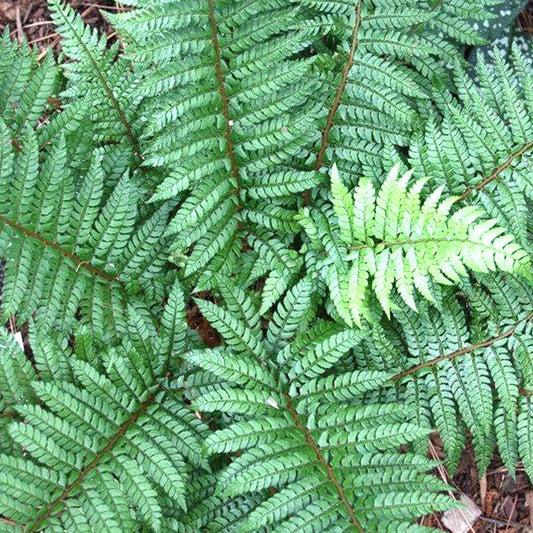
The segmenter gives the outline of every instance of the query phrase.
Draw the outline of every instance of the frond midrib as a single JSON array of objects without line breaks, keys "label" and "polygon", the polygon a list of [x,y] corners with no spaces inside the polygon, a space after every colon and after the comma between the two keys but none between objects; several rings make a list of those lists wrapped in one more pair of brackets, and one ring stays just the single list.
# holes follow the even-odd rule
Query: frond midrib
[{"label": "frond midrib", "polygon": [[350,522],[359,533],[365,533],[364,529],[357,517],[354,508],[350,503],[343,487],[341,483],[338,479],[332,467],[323,455],[320,447],[313,437],[311,433],[300,417],[296,409],[293,404],[290,396],[287,392],[283,392],[283,396],[289,413],[293,421],[296,428],[304,434],[306,442],[312,450],[317,460],[325,469],[328,480],[335,490],[342,505],[345,509],[349,517]]},{"label": "frond midrib", "polygon": [[209,19],[211,27],[213,45],[215,52],[215,69],[219,94],[221,99],[222,113],[225,122],[224,135],[226,147],[226,155],[230,164],[231,174],[235,182],[235,189],[233,193],[238,202],[236,209],[239,212],[242,208],[239,198],[240,186],[240,175],[235,154],[235,148],[231,131],[231,125],[232,121],[230,109],[230,101],[225,86],[225,76],[222,66],[222,52],[218,36],[219,30],[215,10],[214,0],[207,0],[209,8]]},{"label": "frond midrib", "polygon": [[23,235],[41,243],[45,247],[51,248],[59,252],[64,257],[74,262],[76,266],[76,270],[81,269],[86,270],[96,277],[100,277],[108,282],[112,282],[121,283],[120,279],[93,265],[88,261],[82,258],[53,241],[15,221],[1,214],[0,215],[0,221],[11,228],[14,229]]},{"label": "frond midrib", "polygon": [[499,178],[500,174],[511,166],[515,160],[518,160],[529,151],[533,149],[533,140],[526,143],[518,150],[514,152],[499,166],[494,169],[489,175],[485,177],[476,185],[465,190],[463,194],[457,198],[456,202],[464,201],[466,199],[475,192],[481,191],[485,190],[486,186]]},{"label": "frond midrib", "polygon": [[329,145],[329,136],[334,124],[335,117],[341,103],[342,98],[348,82],[348,77],[351,69],[354,63],[354,58],[359,45],[359,33],[362,23],[362,8],[363,0],[358,0],[356,8],[356,19],[353,28],[350,49],[348,54],[346,63],[343,69],[335,98],[331,107],[329,113],[321,138],[321,145],[317,155],[315,170],[319,170],[323,165],[323,160],[327,149]]},{"label": "frond midrib", "polygon": [[502,340],[513,336],[520,325],[526,322],[533,320],[533,311],[512,324],[508,329],[501,333],[474,344],[460,348],[449,353],[441,355],[429,360],[412,366],[403,371],[397,373],[390,377],[390,381],[395,382],[400,381],[412,375],[417,373],[421,370],[433,367],[441,362],[450,361],[462,356],[470,354],[477,350],[490,347]]}]

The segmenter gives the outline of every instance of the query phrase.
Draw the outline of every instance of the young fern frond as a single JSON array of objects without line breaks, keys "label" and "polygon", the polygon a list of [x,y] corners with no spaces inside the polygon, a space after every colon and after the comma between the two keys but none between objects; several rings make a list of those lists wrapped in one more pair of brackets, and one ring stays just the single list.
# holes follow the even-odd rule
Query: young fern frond
[{"label": "young fern frond", "polygon": [[[186,358],[212,375],[217,384],[194,388],[194,407],[203,412],[220,412],[226,415],[228,426],[207,437],[206,448],[209,454],[241,452],[218,476],[218,488],[210,500],[230,502],[250,494],[262,500],[240,524],[239,531],[256,531],[260,530],[287,531],[297,527],[310,531],[341,530],[374,533],[421,531],[412,521],[432,508],[447,508],[451,503],[440,491],[447,487],[424,473],[432,467],[432,462],[422,456],[399,453],[398,448],[428,434],[409,421],[405,407],[392,404],[359,405],[357,398],[377,383],[364,372],[352,374],[335,393],[328,373],[362,340],[362,333],[328,321],[320,322],[279,349],[265,341],[274,334],[279,336],[279,324],[266,334],[250,328],[241,318],[210,302],[197,301],[202,313],[220,332],[226,343],[225,347],[191,351]],[[278,312],[283,316],[301,289],[295,287],[281,304]],[[296,330],[291,324],[283,337]],[[270,486],[278,490],[274,493],[267,491]]]},{"label": "young fern frond", "polygon": [[[165,506],[188,508],[185,496],[189,473],[195,469],[208,467],[201,454],[201,443],[207,429],[182,401],[181,392],[168,390],[168,353],[163,339],[156,336],[152,325],[132,310],[130,317],[130,341],[123,346],[101,352],[90,362],[68,352],[54,354],[55,361],[61,361],[70,376],[48,375],[42,372],[56,347],[46,338],[35,338],[35,361],[40,373],[24,368],[25,355],[3,333],[3,341],[10,344],[0,355],[4,374],[0,382],[0,397],[9,407],[12,418],[8,428],[12,449],[0,456],[0,513],[27,533],[40,531],[51,532],[60,529],[83,533],[94,530],[129,533],[144,525],[156,531],[166,528]],[[166,317],[180,316],[174,327],[177,343],[185,325],[181,320],[183,313],[170,308]],[[135,336],[143,339],[143,351],[135,343]]]},{"label": "young fern frond", "polygon": [[427,180],[420,180],[408,188],[412,172],[399,177],[399,163],[393,169],[377,194],[370,180],[361,179],[352,196],[342,182],[335,166],[332,172],[333,213],[327,218],[333,222],[333,229],[324,228],[325,216],[317,220],[310,219],[303,225],[316,224],[316,229],[310,230],[310,237],[328,233],[335,242],[325,241],[324,253],[328,256],[319,262],[320,274],[328,285],[332,299],[340,316],[349,324],[361,325],[361,318],[369,316],[369,291],[370,285],[386,314],[390,316],[393,288],[397,291],[405,303],[416,311],[415,289],[430,301],[435,301],[431,286],[432,281],[446,285],[459,284],[467,274],[467,268],[477,272],[501,271],[527,274],[531,263],[527,254],[494,220],[480,220],[484,212],[474,206],[467,206],[450,213],[456,198],[451,197],[439,202],[444,187],[438,188],[421,204],[421,192]]}]

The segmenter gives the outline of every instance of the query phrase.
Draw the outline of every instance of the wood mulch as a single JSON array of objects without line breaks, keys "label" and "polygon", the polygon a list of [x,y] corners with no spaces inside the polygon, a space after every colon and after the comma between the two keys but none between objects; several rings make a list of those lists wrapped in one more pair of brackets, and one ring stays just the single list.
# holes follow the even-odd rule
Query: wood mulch
[{"label": "wood mulch", "polygon": [[[56,32],[49,13],[46,0],[0,0],[0,33],[8,26],[12,37],[20,41],[25,39],[42,52],[49,48],[56,49],[60,44],[60,40]],[[69,4],[79,12],[86,23],[96,28],[113,43],[115,39],[115,34],[103,15],[106,11],[111,12],[116,12],[124,9],[119,1],[107,0],[68,0]]]}]

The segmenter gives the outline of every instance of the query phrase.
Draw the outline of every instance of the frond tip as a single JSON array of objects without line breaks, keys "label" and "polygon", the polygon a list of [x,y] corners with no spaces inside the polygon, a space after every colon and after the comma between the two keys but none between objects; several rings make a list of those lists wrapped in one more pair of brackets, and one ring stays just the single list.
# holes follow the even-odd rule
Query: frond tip
[{"label": "frond tip", "polygon": [[318,220],[318,231],[334,239],[336,256],[340,251],[342,262],[333,259],[330,253],[331,243],[325,247],[328,256],[321,269],[330,288],[337,310],[348,323],[360,324],[361,317],[368,314],[368,293],[370,284],[386,314],[390,315],[393,287],[407,305],[416,310],[415,289],[430,301],[434,301],[432,282],[448,285],[457,285],[467,274],[467,268],[477,272],[501,271],[529,275],[530,260],[526,252],[494,220],[484,218],[484,212],[476,206],[466,206],[450,214],[457,198],[451,197],[441,200],[443,187],[438,188],[422,202],[421,193],[427,179],[422,179],[409,186],[412,171],[399,177],[399,165],[395,165],[380,190],[376,191],[370,180],[361,179],[352,196],[340,179],[335,166],[332,171],[332,193],[334,216],[329,217],[334,223],[329,230],[323,227],[325,218]]}]

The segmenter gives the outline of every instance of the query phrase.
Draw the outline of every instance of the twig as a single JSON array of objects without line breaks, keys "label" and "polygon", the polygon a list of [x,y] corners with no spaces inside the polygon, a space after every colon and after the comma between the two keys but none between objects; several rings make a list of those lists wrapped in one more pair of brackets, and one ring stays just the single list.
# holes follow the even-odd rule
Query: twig
[{"label": "twig", "polygon": [[17,5],[15,10],[16,16],[17,37],[19,43],[22,43],[24,39],[24,35],[21,18],[20,11],[20,7]]},{"label": "twig", "polygon": [[53,23],[53,21],[47,20],[43,21],[40,21],[24,25],[24,29],[27,29],[44,25],[52,25]]},{"label": "twig", "polygon": [[518,523],[518,522],[498,520],[499,519],[489,518],[482,515],[478,518],[482,521],[494,525],[504,527],[511,527],[516,528],[522,533],[533,533],[533,528],[525,524]]},{"label": "twig", "polygon": [[505,531],[505,533],[508,533],[508,530],[510,526],[511,519],[514,514],[516,507],[518,499],[518,496],[515,496],[513,504],[510,512],[509,515]]},{"label": "twig", "polygon": [[481,508],[484,513],[486,511],[486,507],[487,485],[487,474],[485,473],[479,480],[480,492],[480,496]]},{"label": "twig", "polygon": [[29,45],[37,44],[38,43],[54,37],[58,37],[58,34],[56,33],[52,33],[36,39],[30,42]]}]

